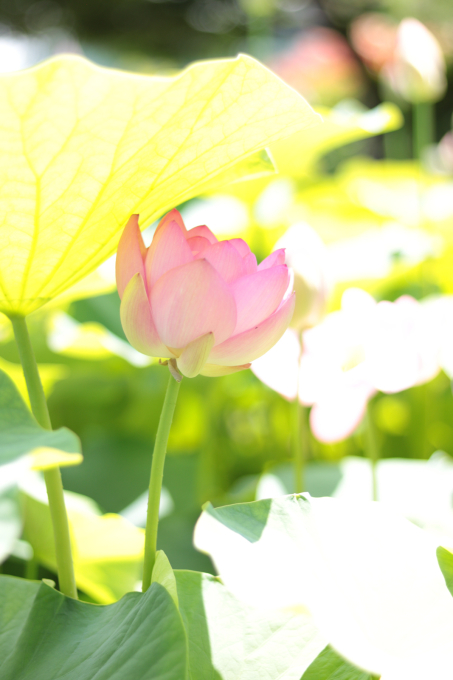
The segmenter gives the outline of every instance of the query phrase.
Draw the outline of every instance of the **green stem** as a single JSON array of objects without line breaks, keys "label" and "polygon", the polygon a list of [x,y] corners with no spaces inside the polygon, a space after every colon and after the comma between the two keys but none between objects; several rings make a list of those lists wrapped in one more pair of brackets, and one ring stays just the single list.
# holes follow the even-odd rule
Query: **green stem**
[{"label": "green stem", "polygon": [[432,103],[428,102],[421,102],[413,105],[413,119],[412,123],[413,131],[413,154],[415,158],[420,159],[426,147],[434,143],[435,139],[435,128],[434,107]]},{"label": "green stem", "polygon": [[301,493],[304,489],[304,476],[305,460],[303,442],[303,427],[304,427],[302,407],[297,396],[293,404],[293,452],[295,493]]},{"label": "green stem", "polygon": [[[62,593],[77,600],[77,590],[75,581],[68,520],[64,499],[63,489],[60,471],[58,466],[44,471],[44,476],[53,528],[59,587]],[[39,424],[46,429],[51,429],[51,423],[46,400],[25,319],[24,317],[13,317],[11,320],[27,386],[32,411]]]},{"label": "green stem", "polygon": [[37,580],[38,576],[38,565],[37,561],[33,558],[32,558],[26,562],[25,571],[25,576],[24,574],[25,579],[30,580]]},{"label": "green stem", "polygon": [[150,480],[146,529],[143,582],[142,589],[144,593],[151,585],[152,573],[156,556],[159,509],[167,444],[179,390],[180,384],[171,374],[170,376],[159,422],[152,459]]},{"label": "green stem", "polygon": [[378,498],[377,466],[379,459],[379,454],[375,428],[373,420],[370,402],[368,402],[366,416],[366,452],[371,465],[372,481],[372,500],[377,502]]}]

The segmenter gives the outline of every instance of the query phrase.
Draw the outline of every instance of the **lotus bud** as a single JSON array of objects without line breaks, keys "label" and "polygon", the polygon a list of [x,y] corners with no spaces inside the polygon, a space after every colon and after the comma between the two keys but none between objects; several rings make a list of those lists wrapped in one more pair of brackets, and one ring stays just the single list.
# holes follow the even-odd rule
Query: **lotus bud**
[{"label": "lotus bud", "polygon": [[287,262],[291,269],[293,287],[296,297],[295,310],[290,326],[297,330],[302,331],[319,323],[324,317],[330,289],[327,273],[326,252],[324,243],[311,226],[305,223],[299,223],[292,226],[276,244],[276,248],[284,248]]},{"label": "lotus bud", "polygon": [[199,374],[214,377],[250,368],[250,362],[266,353],[281,337],[291,321],[296,297],[289,289],[290,277],[283,250],[275,251],[259,265],[246,242],[239,238],[221,241],[204,224],[187,231],[179,211],[173,210],[159,222],[149,249],[144,246],[138,222],[138,215],[131,216],[122,235],[117,252],[116,273],[118,291],[122,299],[120,311],[123,329],[131,345],[143,354],[167,360],[173,374],[194,377]]}]

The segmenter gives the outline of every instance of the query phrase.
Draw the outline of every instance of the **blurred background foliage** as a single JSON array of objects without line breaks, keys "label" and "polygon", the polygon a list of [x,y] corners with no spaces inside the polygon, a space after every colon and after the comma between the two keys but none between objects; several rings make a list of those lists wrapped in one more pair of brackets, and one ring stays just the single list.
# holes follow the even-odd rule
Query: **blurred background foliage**
[{"label": "blurred background foliage", "polygon": [[[23,68],[57,52],[68,51],[84,54],[100,64],[149,73],[173,73],[193,60],[230,56],[242,51],[260,58],[323,113],[330,134],[310,130],[299,158],[290,157],[288,148],[271,150],[281,174],[228,186],[220,195],[202,197],[180,207],[189,227],[205,222],[221,238],[244,236],[261,260],[291,225],[307,221],[326,243],[333,282],[328,304],[329,312],[339,308],[343,290],[358,285],[379,300],[394,300],[405,293],[420,299],[433,294],[453,294],[453,138],[450,133],[453,104],[453,4],[447,0],[214,0],[0,0],[0,71]],[[139,499],[147,489],[152,448],[167,379],[167,370],[129,348],[119,321],[119,299],[113,284],[112,261],[100,268],[101,286],[87,297],[82,293],[37,312],[28,320],[35,350],[44,377],[53,427],[67,426],[80,436],[85,463],[62,470],[65,489],[91,497],[104,513],[123,513],[143,527],[145,501]],[[292,459],[294,405],[264,384],[250,371],[221,378],[184,380],[169,445],[164,482],[168,500],[159,529],[159,547],[165,550],[174,568],[211,570],[209,559],[192,549],[192,530],[204,501],[220,504],[254,499],[261,475],[287,463]],[[414,107],[386,82],[364,56],[357,35],[357,22],[370,14],[392,28],[407,15],[425,22],[440,43],[446,63],[446,86],[432,106],[434,120],[433,133],[418,160],[414,138]],[[453,403],[450,374],[442,370],[432,381],[394,394],[377,394],[373,400],[372,416],[381,457],[426,461],[437,451],[453,456]],[[348,456],[365,456],[366,430],[362,422],[351,436],[335,443],[321,443],[305,425],[304,448],[312,467],[306,482],[311,493],[326,493],[344,473],[338,464]],[[6,319],[0,326],[0,367],[11,375],[25,396],[18,355]],[[2,568],[20,573],[21,561],[13,556]],[[371,111],[385,100],[394,107]]]}]

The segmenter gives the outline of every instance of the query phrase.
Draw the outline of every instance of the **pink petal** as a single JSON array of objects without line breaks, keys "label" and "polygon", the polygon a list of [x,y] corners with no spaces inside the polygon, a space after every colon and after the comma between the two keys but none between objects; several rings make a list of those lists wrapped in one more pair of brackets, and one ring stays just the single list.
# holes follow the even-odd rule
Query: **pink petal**
[{"label": "pink petal", "polygon": [[200,336],[210,332],[214,333],[216,342],[222,342],[231,335],[236,324],[236,307],[233,295],[228,286],[210,263],[202,258],[168,271],[158,280],[151,291],[151,308],[159,334],[165,344],[172,348],[182,348]]},{"label": "pink petal", "polygon": [[165,215],[161,220],[158,225],[156,231],[154,235],[155,236],[165,227],[171,222],[176,222],[182,230],[184,234],[188,233],[181,215],[177,209],[173,209]]},{"label": "pink petal", "polygon": [[198,338],[187,345],[183,350],[180,356],[177,360],[177,364],[178,368],[183,375],[187,377],[192,378],[199,374],[205,365],[215,340],[212,331]]},{"label": "pink petal", "polygon": [[287,289],[289,277],[288,268],[285,264],[258,272],[242,277],[231,283],[231,289],[235,298],[237,310],[237,321],[234,333],[236,335],[259,324],[273,313],[280,304]]},{"label": "pink petal", "polygon": [[167,358],[173,358],[172,354],[159,338],[152,316],[151,309],[141,274],[137,273],[130,280],[125,290],[121,304],[120,311],[121,322],[126,336],[131,345],[140,352],[146,355]]},{"label": "pink petal", "polygon": [[125,289],[130,280],[136,273],[140,273],[144,280],[145,276],[144,259],[146,252],[138,222],[139,215],[134,214],[129,219],[123,232],[119,242],[116,261],[116,281],[119,295],[121,299]]},{"label": "pink petal", "polygon": [[177,222],[172,221],[165,224],[160,233],[158,240],[152,243],[148,252],[145,262],[146,275],[149,289],[151,289],[159,278],[168,271],[174,268],[194,260],[190,247],[187,242],[184,234]]},{"label": "pink petal", "polygon": [[211,245],[203,251],[200,257],[207,260],[213,266],[227,283],[233,281],[244,274],[245,270],[242,258],[237,251],[229,241],[222,241]]},{"label": "pink petal", "polygon": [[256,256],[252,253],[251,252],[243,258],[243,262],[246,276],[248,274],[252,274],[256,273],[257,269],[257,263]]},{"label": "pink petal", "polygon": [[250,248],[246,242],[243,239],[239,238],[235,238],[237,239],[232,239],[229,241],[232,246],[236,249],[241,256],[243,258],[250,254],[251,253]]},{"label": "pink petal", "polygon": [[237,335],[214,347],[209,357],[209,362],[228,366],[244,364],[258,358],[267,352],[280,338],[288,327],[294,311],[295,295],[288,297],[273,314],[256,327]]},{"label": "pink petal", "polygon": [[187,243],[189,246],[193,255],[195,256],[201,254],[208,246],[209,248],[210,242],[205,237],[199,236],[195,236],[187,239]]},{"label": "pink petal", "polygon": [[258,270],[261,271],[275,266],[285,264],[285,249],[280,249],[273,252],[258,265]]},{"label": "pink petal", "polygon": [[205,225],[201,225],[192,229],[187,232],[187,239],[192,238],[198,236],[205,238],[212,244],[217,242],[218,240],[209,228]]},{"label": "pink petal", "polygon": [[250,368],[252,364],[248,363],[247,364],[236,366],[223,366],[212,364],[206,364],[200,373],[202,375],[209,377],[219,377],[241,371]]}]

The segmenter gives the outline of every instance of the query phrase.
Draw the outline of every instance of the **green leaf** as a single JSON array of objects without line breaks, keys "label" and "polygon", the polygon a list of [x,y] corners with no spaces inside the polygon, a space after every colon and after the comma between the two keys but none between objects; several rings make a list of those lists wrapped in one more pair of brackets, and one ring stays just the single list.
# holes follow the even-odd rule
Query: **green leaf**
[{"label": "green leaf", "polygon": [[445,579],[446,584],[449,591],[453,596],[453,553],[450,551],[442,547],[438,547],[437,552],[437,557],[440,568]]},{"label": "green leaf", "polygon": [[337,107],[333,109],[319,108],[318,112],[323,116],[324,124],[312,130],[299,132],[292,136],[271,145],[272,156],[280,173],[286,175],[297,177],[305,175],[310,171],[321,156],[334,149],[355,141],[398,129],[404,122],[401,112],[394,104],[384,103],[370,110],[347,109],[343,107]]},{"label": "green leaf", "polygon": [[[143,228],[173,207],[222,182],[231,181],[250,172],[248,159],[266,146],[321,121],[304,99],[259,63],[249,57],[195,63],[174,78],[143,76],[99,67],[78,56],[61,55],[28,70],[0,75],[0,212],[2,216],[0,246],[0,309],[9,315],[30,313],[83,278],[114,252],[124,225],[132,213],[139,213]],[[254,174],[258,161],[252,161]]]},{"label": "green leaf", "polygon": [[420,680],[430,677],[448,680],[444,670],[453,667],[453,601],[447,589],[436,558],[437,541],[434,537],[380,504],[295,495],[216,509],[209,506],[199,520],[195,533],[195,546],[211,555],[224,583],[237,597],[251,605],[265,604],[276,609],[305,606],[312,614],[318,628],[335,650],[355,665],[390,680],[401,678]]},{"label": "green leaf", "polygon": [[301,680],[372,680],[373,676],[368,673],[353,666],[340,656],[328,645],[319,655],[302,676]]},{"label": "green leaf", "polygon": [[255,680],[260,677],[269,680],[300,680],[301,675],[316,657],[326,643],[313,624],[311,617],[305,612],[264,612],[243,604],[231,594],[219,580],[211,575],[188,571],[175,571],[180,609],[189,640],[189,668],[191,680]]},{"label": "green leaf", "polygon": [[163,551],[159,550],[156,554],[156,559],[152,574],[152,582],[157,582],[164,586],[171,596],[177,607],[179,608],[179,604],[175,576],[167,557]]},{"label": "green leaf", "polygon": [[68,465],[81,463],[82,458],[80,451],[80,442],[77,436],[65,427],[51,432],[44,429],[36,421],[25,404],[12,380],[0,369],[0,466],[26,458],[29,467],[36,469],[43,469],[55,465]]},{"label": "green leaf", "polygon": [[187,672],[187,642],[180,615],[171,597],[162,585],[154,583],[145,594],[131,593],[115,604],[102,606],[72,600],[46,585],[5,576],[0,576],[0,675],[3,680],[104,680],[183,680]]},{"label": "green leaf", "polygon": [[[135,590],[140,583],[142,570],[144,543],[144,531],[136,527],[119,515],[111,514],[101,515],[89,500],[82,496],[65,492],[73,555],[75,575],[77,586],[96,601],[105,604],[114,602],[130,591]],[[28,478],[21,485],[23,490],[22,499],[24,523],[24,537],[32,545],[35,559],[52,571],[57,572],[51,517],[44,485],[39,479]]]}]

